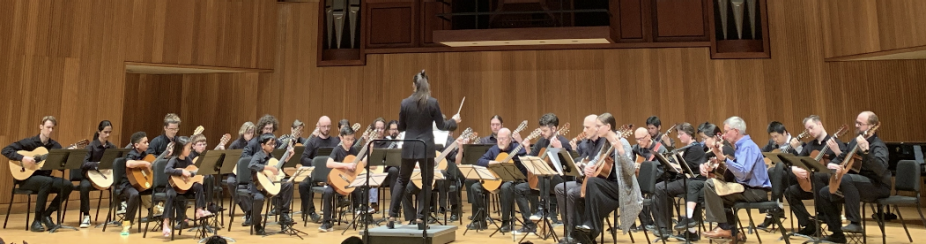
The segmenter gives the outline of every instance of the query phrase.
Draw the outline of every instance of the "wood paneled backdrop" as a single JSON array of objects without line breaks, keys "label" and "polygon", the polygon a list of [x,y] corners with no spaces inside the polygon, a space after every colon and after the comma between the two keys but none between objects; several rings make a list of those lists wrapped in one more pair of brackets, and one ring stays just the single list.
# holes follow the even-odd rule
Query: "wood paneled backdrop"
[{"label": "wood paneled backdrop", "polygon": [[[926,130],[917,129],[926,116],[916,110],[926,105],[920,98],[926,91],[926,60],[824,63],[826,45],[820,15],[828,5],[818,1],[784,0],[768,2],[772,58],[757,60],[711,60],[708,48],[627,49],[429,53],[368,55],[366,67],[316,67],[318,3],[276,3],[272,0],[234,1],[194,1],[116,0],[100,1],[82,0],[36,1],[0,1],[0,85],[8,95],[0,99],[0,142],[0,146],[37,133],[38,120],[44,115],[55,115],[61,122],[54,138],[66,143],[91,136],[99,120],[109,119],[116,125],[113,141],[125,146],[132,131],[145,130],[151,138],[161,133],[163,114],[175,111],[183,120],[181,134],[189,134],[195,125],[204,125],[211,144],[223,133],[235,133],[241,123],[267,113],[278,116],[283,129],[296,118],[312,124],[321,114],[367,124],[376,117],[397,118],[399,100],[410,95],[412,74],[424,68],[430,76],[434,95],[449,116],[466,96],[462,127],[472,127],[480,133],[488,133],[488,117],[500,113],[511,126],[521,120],[529,120],[534,128],[541,113],[553,112],[577,128],[585,114],[613,112],[621,123],[643,124],[647,116],[659,115],[665,123],[711,121],[717,123],[732,115],[744,117],[755,140],[763,144],[768,137],[763,131],[770,120],[780,120],[794,131],[803,117],[819,113],[828,127],[851,123],[860,110],[875,110],[884,119],[883,139],[891,141],[924,141]],[[273,73],[161,75],[124,73],[124,61],[274,69]],[[9,178],[0,182],[0,194],[11,188]],[[8,175],[6,167],[0,167],[0,178]],[[10,200],[0,196],[0,204]]]},{"label": "wood paneled backdrop", "polygon": [[821,15],[824,23],[825,57],[830,58],[913,48],[926,48],[926,1],[914,0],[893,0],[889,1],[867,0],[824,0]]}]

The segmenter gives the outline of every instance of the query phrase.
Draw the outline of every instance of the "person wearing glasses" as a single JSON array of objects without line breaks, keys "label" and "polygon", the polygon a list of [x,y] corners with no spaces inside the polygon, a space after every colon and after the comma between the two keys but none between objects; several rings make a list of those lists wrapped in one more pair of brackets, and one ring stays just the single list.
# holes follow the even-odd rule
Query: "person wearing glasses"
[{"label": "person wearing glasses", "polygon": [[169,143],[173,142],[179,130],[181,119],[175,113],[170,113],[165,116],[164,121],[164,133],[156,137],[150,141],[148,149],[146,153],[150,155],[158,156],[166,150]]}]

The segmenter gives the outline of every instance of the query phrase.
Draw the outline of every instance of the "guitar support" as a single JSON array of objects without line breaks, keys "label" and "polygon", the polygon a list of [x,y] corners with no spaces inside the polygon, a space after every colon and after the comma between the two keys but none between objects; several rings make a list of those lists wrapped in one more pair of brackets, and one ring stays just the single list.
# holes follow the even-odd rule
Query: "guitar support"
[{"label": "guitar support", "polygon": [[[423,140],[417,139],[389,140],[385,139],[378,139],[367,142],[367,147],[371,147],[374,142],[393,142],[412,143],[420,143],[422,147],[426,149],[427,145]],[[424,221],[425,228],[422,231],[422,243],[427,244],[431,244],[431,239],[428,238],[427,231],[429,229],[427,221]],[[369,229],[369,225],[364,225],[363,236],[364,243],[372,243],[370,238]],[[431,191],[431,184],[423,184],[422,191],[425,198],[430,199]],[[430,201],[423,201],[429,206],[419,206],[419,208],[424,207],[425,209],[425,216],[430,216]],[[363,197],[364,201],[364,206],[369,206],[369,190],[367,190]],[[370,189],[370,182],[371,174],[367,172],[366,176],[365,189]],[[422,179],[427,179],[429,174],[433,174],[427,170],[421,170]],[[371,172],[369,163],[365,165],[365,171]],[[433,179],[433,175],[429,175],[431,176]],[[367,153],[372,153],[372,151]]]}]

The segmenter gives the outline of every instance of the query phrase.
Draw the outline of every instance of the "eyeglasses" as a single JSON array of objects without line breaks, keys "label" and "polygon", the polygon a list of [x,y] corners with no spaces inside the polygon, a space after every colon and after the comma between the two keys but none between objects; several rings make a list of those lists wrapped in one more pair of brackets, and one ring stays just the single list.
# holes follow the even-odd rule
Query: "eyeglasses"
[{"label": "eyeglasses", "polygon": [[167,130],[174,131],[179,131],[179,128],[167,128]]}]

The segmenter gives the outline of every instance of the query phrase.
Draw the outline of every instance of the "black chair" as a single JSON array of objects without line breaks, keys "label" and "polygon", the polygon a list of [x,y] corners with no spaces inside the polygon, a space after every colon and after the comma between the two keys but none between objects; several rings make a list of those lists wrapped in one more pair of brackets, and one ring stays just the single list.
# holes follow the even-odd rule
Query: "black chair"
[{"label": "black chair", "polygon": [[[253,201],[253,197],[249,189],[247,188],[249,183],[251,182],[250,169],[247,167],[251,160],[251,157],[244,157],[239,159],[236,165],[237,172],[239,172],[236,177],[237,182],[236,189],[232,191],[233,202],[231,205],[229,224],[228,231],[231,231],[231,226],[233,225],[235,213],[238,205],[233,203],[239,201],[245,201],[241,199],[247,197],[245,200]],[[250,226],[249,234],[253,234],[253,222]]]},{"label": "black chair", "polygon": [[[179,202],[186,203],[186,202],[194,199],[186,199],[182,197],[177,197],[172,200],[176,201],[172,203],[165,202],[167,201],[167,195],[166,190],[169,186],[168,182],[169,176],[164,173],[168,159],[158,159],[152,164],[153,178],[153,182],[152,189],[154,189],[154,193],[152,195],[152,202],[164,202],[164,204],[174,204]],[[152,216],[152,212],[149,210],[149,220],[146,224],[143,238],[146,238],[147,233],[150,229],[149,226],[151,221],[157,221],[157,224],[154,229],[160,229],[165,215],[169,216],[174,213],[164,212],[159,216]],[[171,240],[175,240],[175,235],[182,235],[182,228],[173,228],[171,231]],[[194,225],[196,225],[196,220],[194,220]]]},{"label": "black chair", "polygon": [[[105,232],[107,227],[108,223],[112,221],[114,217],[118,217],[116,211],[118,204],[125,200],[121,198],[123,189],[121,187],[122,183],[121,180],[125,177],[127,160],[126,158],[118,158],[114,160],[113,167],[113,184],[110,189],[110,207],[105,220],[103,227],[102,232]],[[141,207],[139,207],[137,216],[140,220],[141,214]],[[139,231],[141,230],[141,222],[137,220]]]},{"label": "black chair", "polygon": [[[312,185],[311,194],[317,194],[322,195],[327,187],[319,184],[326,184],[328,176],[331,170],[331,169],[327,167],[327,160],[330,158],[327,156],[316,156],[312,161],[312,166],[315,168],[311,174],[311,181]],[[304,221],[304,227],[307,226],[308,221]],[[308,213],[303,212],[303,216]],[[336,202],[336,198],[334,198]]]},{"label": "black chair", "polygon": [[[750,221],[750,228],[756,228],[751,214],[752,209],[766,210],[768,214],[773,214],[772,218],[774,219],[786,243],[790,244],[789,238],[782,225],[779,215],[783,215],[783,211],[779,211],[778,201],[782,198],[783,192],[786,187],[784,182],[784,164],[779,163],[767,172],[772,186],[772,197],[769,201],[757,202],[736,202],[733,207],[733,211],[735,218],[742,230],[742,225],[737,214],[738,210],[745,209]],[[762,243],[757,230],[755,234],[760,243]]]},{"label": "black chair", "polygon": [[20,185],[14,179],[14,184],[11,191],[10,200],[8,203],[8,208],[4,223],[3,228],[6,229],[8,220],[11,213],[11,209],[15,195],[26,195],[27,201],[27,212],[26,210],[27,215],[25,219],[25,230],[28,231],[30,226],[29,224],[31,212],[31,207],[33,206],[31,202],[31,196],[36,193],[30,190],[20,189]]},{"label": "black chair", "polygon": [[[896,191],[895,195],[885,198],[878,199],[874,201],[863,201],[862,205],[863,227],[865,226],[864,210],[866,204],[876,204],[878,211],[878,216],[883,216],[883,207],[887,207],[889,211],[892,204],[903,226],[909,241],[913,242],[912,238],[906,225],[898,206],[900,205],[911,206],[915,206],[920,216],[922,222],[926,225],[926,218],[924,218],[920,205],[920,182],[922,181],[921,174],[921,167],[919,163],[913,160],[902,160],[898,162],[894,185]],[[886,242],[884,227],[884,222],[881,217],[876,219],[882,232],[882,241]],[[914,196],[906,196],[898,195],[902,192],[908,192],[916,195]],[[867,237],[864,230],[863,232],[863,238]]]}]

